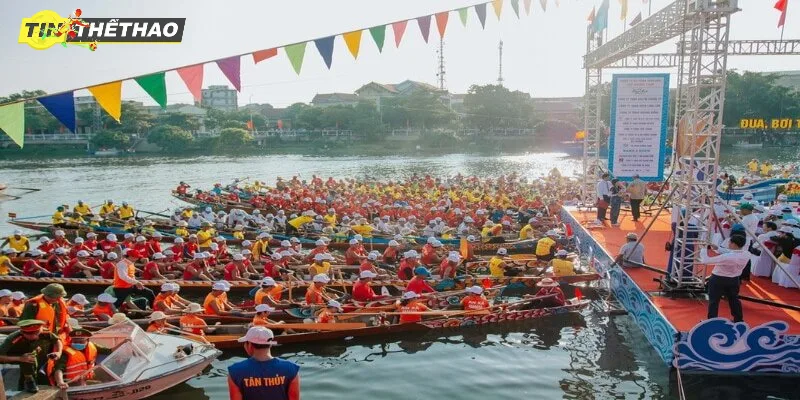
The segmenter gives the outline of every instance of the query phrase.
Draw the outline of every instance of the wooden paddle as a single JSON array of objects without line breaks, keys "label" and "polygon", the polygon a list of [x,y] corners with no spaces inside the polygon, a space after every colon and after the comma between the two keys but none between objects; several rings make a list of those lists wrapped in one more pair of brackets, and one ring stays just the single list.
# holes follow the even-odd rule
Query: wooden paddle
[{"label": "wooden paddle", "polygon": [[[282,329],[303,330],[326,331],[333,331],[363,328],[367,326],[365,323],[284,323],[282,324],[274,324],[258,325],[271,329]],[[217,325],[209,327],[216,328],[233,328],[244,327],[244,325]]]}]

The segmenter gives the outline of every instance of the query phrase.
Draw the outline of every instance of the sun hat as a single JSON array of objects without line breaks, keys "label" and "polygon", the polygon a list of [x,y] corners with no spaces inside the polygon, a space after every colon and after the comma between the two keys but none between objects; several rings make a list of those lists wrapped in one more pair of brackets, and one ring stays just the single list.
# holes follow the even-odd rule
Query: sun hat
[{"label": "sun hat", "polygon": [[499,255],[505,255],[507,254],[507,250],[508,249],[500,247],[502,248],[498,248],[497,253]]},{"label": "sun hat", "polygon": [[110,303],[114,303],[118,300],[117,299],[111,295],[107,293],[101,293],[97,298],[98,303],[99,302]]},{"label": "sun hat", "polygon": [[184,310],[185,313],[201,313],[203,312],[203,308],[200,304],[196,303],[190,303]]},{"label": "sun hat", "polygon": [[330,282],[330,278],[325,274],[316,274],[311,280],[315,283],[322,283],[326,284]]},{"label": "sun hat", "polygon": [[148,317],[148,321],[151,322],[162,320],[166,319],[166,315],[164,312],[160,311],[155,311]]},{"label": "sun hat", "polygon": [[237,341],[241,343],[245,343],[246,342],[254,344],[265,345],[273,345],[278,343],[274,341],[274,334],[270,329],[258,326],[249,328],[245,336],[239,338]]},{"label": "sun hat", "polygon": [[12,294],[13,293],[9,290],[7,289],[4,289],[0,290],[0,297],[10,297]]},{"label": "sun hat", "polygon": [[112,316],[108,321],[109,326],[110,325],[114,325],[122,322],[129,321],[129,318],[123,313],[116,313],[112,315]]},{"label": "sun hat", "polygon": [[67,295],[66,291],[61,284],[52,283],[45,286],[42,290],[41,288],[41,293],[45,296],[53,298],[57,297],[61,298]]},{"label": "sun hat", "polygon": [[363,270],[365,271],[361,271],[359,275],[361,279],[368,278],[373,278],[377,277],[377,274],[369,270]]},{"label": "sun hat", "polygon": [[15,300],[19,301],[24,299],[28,297],[22,292],[20,291],[14,291],[11,296],[13,300]]},{"label": "sun hat", "polygon": [[212,290],[215,291],[222,291],[226,292],[230,290],[230,289],[228,286],[221,282],[215,282],[212,286]]},{"label": "sun hat", "polygon": [[465,290],[469,293],[476,294],[482,294],[484,289],[481,286],[477,285],[473,285],[475,286],[471,286]]},{"label": "sun hat", "polygon": [[404,293],[403,292],[402,299],[407,300],[408,300],[420,297],[418,296],[420,295],[415,292],[411,291],[408,291]]},{"label": "sun hat", "polygon": [[271,277],[264,277],[260,283],[260,287],[261,285],[263,287],[276,286],[276,284],[275,280]]},{"label": "sun hat", "polygon": [[339,310],[340,311],[342,310],[341,303],[335,300],[329,300],[327,304],[327,307],[335,308]]}]

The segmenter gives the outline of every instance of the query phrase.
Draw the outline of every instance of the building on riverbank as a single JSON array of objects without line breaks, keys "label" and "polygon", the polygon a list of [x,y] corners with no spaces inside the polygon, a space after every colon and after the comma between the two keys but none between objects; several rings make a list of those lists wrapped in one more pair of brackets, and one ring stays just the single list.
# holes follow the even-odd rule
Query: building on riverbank
[{"label": "building on riverbank", "polygon": [[203,107],[227,111],[234,111],[238,109],[238,94],[236,90],[228,87],[227,85],[212,85],[205,89],[202,89],[201,106]]}]

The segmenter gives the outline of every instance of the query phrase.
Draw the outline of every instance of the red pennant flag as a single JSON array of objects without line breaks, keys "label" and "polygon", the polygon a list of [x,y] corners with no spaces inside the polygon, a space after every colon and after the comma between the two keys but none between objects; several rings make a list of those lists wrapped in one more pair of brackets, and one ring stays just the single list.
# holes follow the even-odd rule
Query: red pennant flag
[{"label": "red pennant flag", "polygon": [[277,48],[274,48],[270,49],[253,52],[252,54],[255,64],[275,56],[277,55]]},{"label": "red pennant flag", "polygon": [[778,26],[779,27],[783,27],[785,23],[786,14],[788,6],[788,0],[779,0],[775,3],[774,8],[780,11],[781,11],[781,15],[779,19]]},{"label": "red pennant flag", "polygon": [[583,295],[581,291],[578,287],[575,287],[575,297],[579,300],[581,300],[583,297]]}]

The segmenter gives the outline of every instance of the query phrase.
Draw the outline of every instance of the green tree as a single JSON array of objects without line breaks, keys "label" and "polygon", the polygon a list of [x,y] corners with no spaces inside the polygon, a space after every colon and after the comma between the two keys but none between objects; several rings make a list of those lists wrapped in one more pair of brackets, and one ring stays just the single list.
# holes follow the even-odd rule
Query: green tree
[{"label": "green tree", "polygon": [[169,125],[181,127],[191,132],[195,132],[199,130],[201,125],[199,117],[195,115],[181,113],[165,112],[167,113],[159,114],[156,118],[155,123],[159,125]]},{"label": "green tree", "polygon": [[238,128],[225,128],[220,131],[219,142],[223,147],[238,148],[246,146],[253,140],[253,136],[247,130]]},{"label": "green tree", "polygon": [[115,120],[107,113],[103,112],[101,116],[102,125],[108,130],[112,130],[122,132],[128,134],[141,134],[147,132],[153,125],[154,119],[153,115],[149,114],[145,108],[137,103],[125,101],[121,105],[121,114],[119,123]]},{"label": "green tree", "polygon": [[190,133],[180,127],[169,125],[158,125],[148,134],[147,138],[148,142],[156,145],[169,152],[175,152],[185,150],[191,145],[194,139]]},{"label": "green tree", "polygon": [[796,118],[800,109],[800,94],[792,89],[777,84],[780,75],[749,72],[739,73],[735,71],[729,71],[727,77],[726,96],[723,119],[726,126],[731,127],[738,127],[741,119],[746,118],[753,118],[769,120],[775,118]]},{"label": "green tree", "polygon": [[127,148],[130,143],[130,136],[119,131],[105,130],[94,134],[91,138],[91,144],[97,148],[110,148],[123,149]]},{"label": "green tree", "polygon": [[465,122],[470,127],[484,129],[496,127],[505,128],[528,128],[532,126],[535,118],[531,99],[529,94],[518,91],[512,91],[500,85],[472,85],[464,99],[464,106],[467,116]]}]

